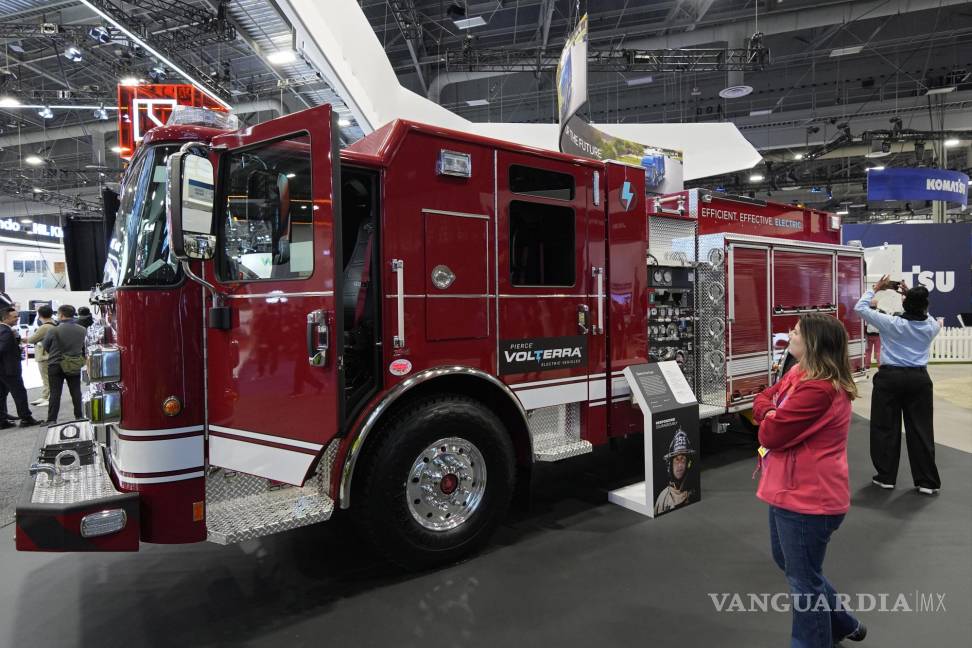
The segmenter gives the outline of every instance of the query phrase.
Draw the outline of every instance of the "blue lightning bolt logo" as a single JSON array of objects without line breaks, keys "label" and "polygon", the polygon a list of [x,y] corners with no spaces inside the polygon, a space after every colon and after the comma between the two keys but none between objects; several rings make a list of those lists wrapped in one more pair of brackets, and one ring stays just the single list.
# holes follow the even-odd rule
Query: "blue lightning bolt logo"
[{"label": "blue lightning bolt logo", "polygon": [[631,186],[630,181],[625,181],[623,184],[620,195],[626,211],[630,209],[632,202],[633,204],[634,195],[631,190]]}]

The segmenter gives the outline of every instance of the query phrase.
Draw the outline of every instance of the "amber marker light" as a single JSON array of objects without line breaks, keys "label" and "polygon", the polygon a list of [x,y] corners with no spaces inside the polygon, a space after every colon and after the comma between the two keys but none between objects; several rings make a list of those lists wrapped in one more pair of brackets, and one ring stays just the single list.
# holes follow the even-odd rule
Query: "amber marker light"
[{"label": "amber marker light", "polygon": [[162,411],[167,416],[175,416],[182,412],[182,403],[176,396],[169,396],[162,404]]}]

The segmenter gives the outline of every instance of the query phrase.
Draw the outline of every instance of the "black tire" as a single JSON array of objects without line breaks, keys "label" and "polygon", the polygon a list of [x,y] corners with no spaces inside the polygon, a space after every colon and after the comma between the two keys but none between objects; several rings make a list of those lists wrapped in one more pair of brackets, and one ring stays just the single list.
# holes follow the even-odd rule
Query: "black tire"
[{"label": "black tire", "polygon": [[[507,513],[514,488],[515,476],[515,454],[508,433],[498,417],[481,403],[465,396],[443,394],[424,398],[408,405],[383,423],[368,442],[354,474],[351,511],[355,524],[365,539],[384,557],[406,569],[421,570],[452,563],[474,552],[483,546]],[[446,437],[457,437],[473,443],[482,455],[486,466],[485,490],[478,506],[463,524],[453,529],[432,531],[419,524],[413,516],[406,498],[406,485],[413,463],[431,443]]]}]

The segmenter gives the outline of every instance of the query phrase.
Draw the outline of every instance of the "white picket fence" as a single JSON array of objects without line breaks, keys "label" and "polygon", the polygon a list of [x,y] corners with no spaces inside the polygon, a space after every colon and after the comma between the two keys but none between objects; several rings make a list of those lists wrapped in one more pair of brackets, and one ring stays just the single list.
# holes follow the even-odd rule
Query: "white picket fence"
[{"label": "white picket fence", "polygon": [[933,341],[930,362],[972,362],[972,328],[945,327]]}]

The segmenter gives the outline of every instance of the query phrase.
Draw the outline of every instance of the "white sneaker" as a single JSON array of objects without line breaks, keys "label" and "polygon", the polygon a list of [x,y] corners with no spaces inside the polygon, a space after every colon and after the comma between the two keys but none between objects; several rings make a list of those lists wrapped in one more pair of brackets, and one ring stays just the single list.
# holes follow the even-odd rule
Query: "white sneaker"
[{"label": "white sneaker", "polygon": [[38,401],[31,404],[33,404],[39,407],[44,407],[48,406],[49,402],[47,399],[42,399]]},{"label": "white sneaker", "polygon": [[42,403],[46,403],[45,399],[41,398],[38,398],[33,401],[32,400],[30,404],[36,406],[41,404]]},{"label": "white sneaker", "polygon": [[878,486],[883,489],[889,489],[889,490],[894,488],[894,485],[881,482],[875,478],[871,480],[873,484]]},{"label": "white sneaker", "polygon": [[935,488],[917,487],[917,493],[925,495],[936,495],[940,489]]}]

